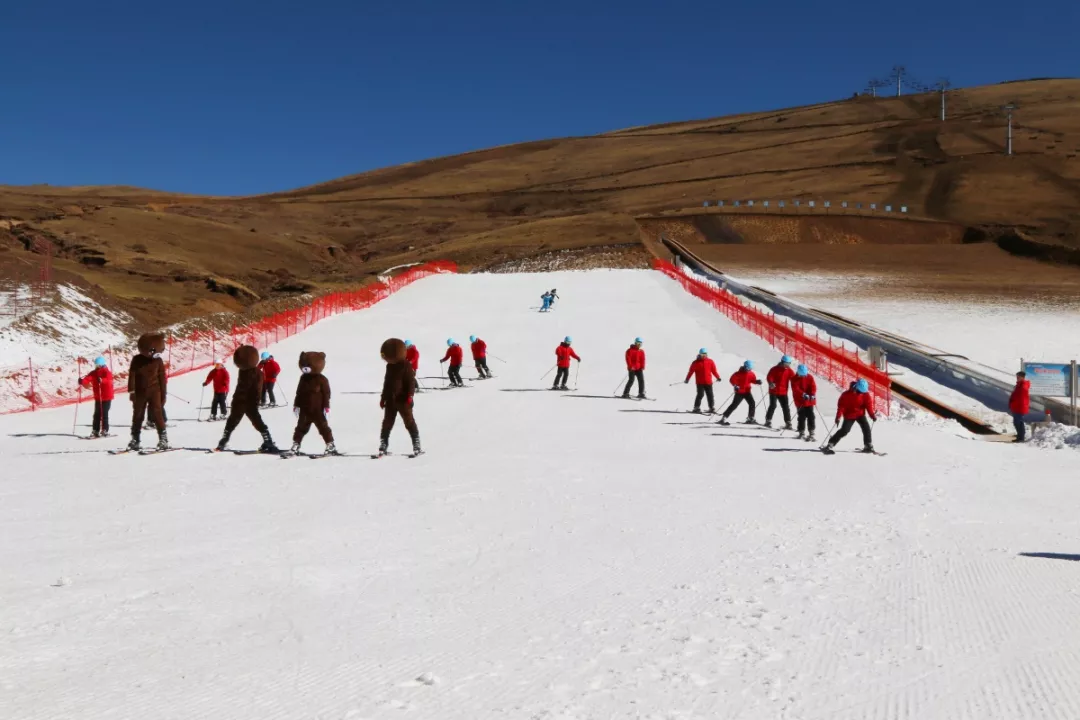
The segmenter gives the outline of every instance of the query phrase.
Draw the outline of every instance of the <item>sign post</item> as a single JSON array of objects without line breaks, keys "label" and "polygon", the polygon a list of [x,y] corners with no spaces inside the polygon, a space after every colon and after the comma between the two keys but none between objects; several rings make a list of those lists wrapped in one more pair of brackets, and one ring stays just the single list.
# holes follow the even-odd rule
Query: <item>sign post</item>
[{"label": "sign post", "polygon": [[1080,379],[1078,379],[1078,366],[1075,360],[1065,363],[1029,362],[1022,359],[1020,364],[1030,383],[1031,394],[1044,397],[1065,398],[1070,398],[1070,418],[1073,425],[1078,425],[1077,396],[1080,392]]}]

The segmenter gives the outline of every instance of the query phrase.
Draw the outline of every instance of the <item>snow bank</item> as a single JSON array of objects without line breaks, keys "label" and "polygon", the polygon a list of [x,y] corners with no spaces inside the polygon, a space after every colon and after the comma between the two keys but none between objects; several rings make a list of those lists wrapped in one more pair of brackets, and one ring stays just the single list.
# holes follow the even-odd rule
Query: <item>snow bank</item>
[{"label": "snow bank", "polygon": [[1054,423],[1049,424],[1036,426],[1031,436],[1031,443],[1036,446],[1051,449],[1069,449],[1080,450],[1080,428]]}]

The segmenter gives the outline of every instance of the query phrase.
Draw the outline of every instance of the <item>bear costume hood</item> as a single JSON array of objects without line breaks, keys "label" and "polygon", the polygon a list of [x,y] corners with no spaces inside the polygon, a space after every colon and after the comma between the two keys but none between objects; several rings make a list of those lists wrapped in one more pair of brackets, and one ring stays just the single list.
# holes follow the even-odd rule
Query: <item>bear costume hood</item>
[{"label": "bear costume hood", "polygon": [[403,340],[396,338],[392,338],[385,340],[381,347],[380,353],[384,360],[389,363],[403,363],[406,359],[406,347]]},{"label": "bear costume hood", "polygon": [[323,352],[308,351],[300,353],[299,362],[299,367],[305,374],[320,375],[324,371],[326,362],[326,354]]},{"label": "bear costume hood", "polygon": [[137,342],[137,348],[140,354],[150,356],[163,353],[166,347],[166,342],[164,334],[152,333],[148,333],[140,336]]},{"label": "bear costume hood", "polygon": [[248,345],[242,345],[234,352],[233,359],[234,364],[241,370],[254,369],[258,366],[260,359],[259,351],[255,347]]}]

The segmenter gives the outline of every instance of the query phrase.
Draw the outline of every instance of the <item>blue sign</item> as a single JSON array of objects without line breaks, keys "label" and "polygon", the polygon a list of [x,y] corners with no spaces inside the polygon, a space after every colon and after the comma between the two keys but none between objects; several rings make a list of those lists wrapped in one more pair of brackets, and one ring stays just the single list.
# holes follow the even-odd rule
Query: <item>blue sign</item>
[{"label": "blue sign", "polygon": [[1071,397],[1072,375],[1071,363],[1046,363],[1024,362],[1023,367],[1030,385],[1031,394],[1047,397]]},{"label": "blue sign", "polygon": [[704,201],[703,203],[703,207],[709,207],[709,203],[708,201]]},{"label": "blue sign", "polygon": [[786,207],[785,206],[785,201],[781,200],[782,201],[778,201],[778,206],[782,208]]},{"label": "blue sign", "polygon": [[737,200],[733,202],[733,205],[736,207],[740,207],[740,201]]},{"label": "blue sign", "polygon": [[752,207],[753,207],[754,203],[754,201],[752,200],[748,200],[747,202],[747,206]]},{"label": "blue sign", "polygon": [[724,206],[724,202],[723,200],[719,200],[718,202],[717,200],[717,207],[722,207]]},{"label": "blue sign", "polygon": [[770,201],[766,200],[762,202],[762,203],[765,208],[768,208],[769,206],[769,202]]},{"label": "blue sign", "polygon": [[808,204],[808,206],[812,208],[815,207],[815,201],[809,201]]}]

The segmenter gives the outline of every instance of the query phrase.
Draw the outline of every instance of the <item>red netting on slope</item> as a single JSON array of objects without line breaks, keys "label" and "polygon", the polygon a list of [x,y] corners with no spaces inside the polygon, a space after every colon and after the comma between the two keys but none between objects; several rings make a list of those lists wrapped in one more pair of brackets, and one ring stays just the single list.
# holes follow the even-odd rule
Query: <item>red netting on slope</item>
[{"label": "red netting on slope", "polygon": [[815,375],[845,389],[858,378],[866,378],[875,401],[875,408],[879,414],[888,415],[890,410],[891,384],[887,373],[863,361],[858,352],[834,343],[832,338],[815,333],[811,336],[799,322],[791,325],[779,320],[773,315],[755,307],[742,304],[734,294],[687,276],[670,263],[656,259],[653,267],[678,282],[690,293],[711,305],[741,327],[753,333],[781,352],[796,358],[797,363],[805,364]]},{"label": "red netting on slope", "polygon": [[[431,275],[457,271],[456,263],[441,260],[413,267],[395,277],[354,291],[329,294],[318,298],[305,307],[277,313],[244,326],[233,327],[231,332],[195,331],[185,337],[169,335],[167,348],[163,356],[170,377],[209,367],[215,358],[229,358],[239,345],[249,344],[261,349],[294,335],[325,318],[370,307],[412,282]],[[30,358],[25,366],[0,370],[0,415],[61,406],[92,399],[92,392],[79,388],[77,380],[92,368],[86,358],[80,357],[61,365],[41,367]],[[127,371],[131,351],[108,348],[102,352],[114,374],[117,393],[126,389]]]}]

